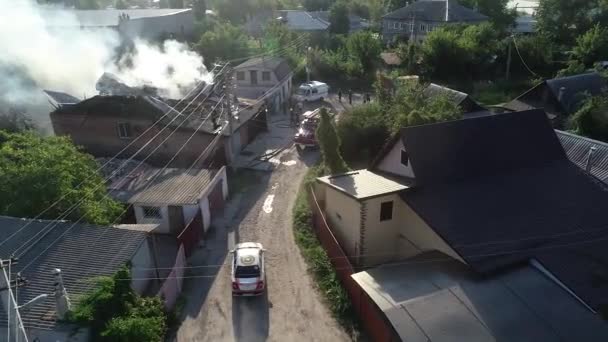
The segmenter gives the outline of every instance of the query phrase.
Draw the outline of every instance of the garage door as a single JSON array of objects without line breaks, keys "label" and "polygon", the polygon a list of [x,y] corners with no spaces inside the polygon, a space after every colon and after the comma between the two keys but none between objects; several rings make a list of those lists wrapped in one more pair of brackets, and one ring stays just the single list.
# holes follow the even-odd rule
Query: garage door
[{"label": "garage door", "polygon": [[223,196],[222,185],[221,179],[214,187],[209,196],[209,207],[212,220],[217,215],[222,213],[225,205]]}]

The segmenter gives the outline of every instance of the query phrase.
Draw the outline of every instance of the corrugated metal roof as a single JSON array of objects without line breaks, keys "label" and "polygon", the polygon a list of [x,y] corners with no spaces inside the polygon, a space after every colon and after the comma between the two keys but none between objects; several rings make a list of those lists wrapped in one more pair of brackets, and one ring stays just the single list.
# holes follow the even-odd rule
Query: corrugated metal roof
[{"label": "corrugated metal roof", "polygon": [[[13,275],[20,272],[27,281],[27,285],[19,288],[18,303],[22,305],[40,294],[53,292],[53,269],[61,268],[65,286],[73,305],[77,304],[79,297],[92,289],[93,279],[99,276],[112,274],[133,257],[146,238],[147,233],[142,231],[64,222],[59,222],[48,234],[21,257],[18,264],[12,267]],[[18,248],[24,244],[38,232],[46,228],[53,221],[24,219],[0,216],[0,241],[3,241],[26,224],[31,223],[0,248],[0,257],[7,259]],[[49,299],[22,312],[22,317],[26,328],[51,329],[56,325],[54,300]],[[3,307],[0,311],[0,324],[6,324],[6,313]],[[38,259],[29,267],[23,271],[21,270],[38,256]],[[62,236],[65,232],[69,229],[68,233]]]},{"label": "corrugated metal roof", "polygon": [[594,147],[596,148],[591,157],[591,168],[590,173],[602,181],[608,184],[608,144],[606,143],[580,136],[562,131],[556,130],[557,135],[568,157],[571,161],[582,169],[586,169],[590,149]]},{"label": "corrugated metal roof", "polygon": [[251,67],[256,67],[271,70],[275,73],[277,80],[281,81],[291,73],[291,69],[288,63],[284,58],[276,57],[259,57],[250,59],[235,67],[235,70]]},{"label": "corrugated metal roof", "polygon": [[290,30],[299,31],[323,31],[329,29],[329,24],[324,21],[318,19],[313,16],[308,12],[300,10],[284,10],[279,12],[285,22]]},{"label": "corrugated metal roof", "polygon": [[597,315],[588,310],[557,284],[532,267],[527,265],[485,278],[479,278],[464,265],[438,252],[429,252],[397,264],[377,267],[351,276],[378,306],[403,341],[513,341],[524,342],[547,341],[606,341],[608,337],[608,325]]},{"label": "corrugated metal roof", "polygon": [[322,182],[357,199],[365,199],[371,197],[397,192],[409,188],[409,180],[395,178],[394,180],[370,171],[364,169],[339,175],[327,176],[318,178],[318,181]]},{"label": "corrugated metal roof", "polygon": [[[139,191],[128,200],[128,203],[147,204],[157,204],[178,205],[197,204],[200,197],[203,192],[217,173],[217,170],[205,169],[194,169],[190,170],[176,169],[164,169],[156,178],[151,174],[141,181],[145,183],[144,188]],[[162,170],[157,170],[157,174]]]}]

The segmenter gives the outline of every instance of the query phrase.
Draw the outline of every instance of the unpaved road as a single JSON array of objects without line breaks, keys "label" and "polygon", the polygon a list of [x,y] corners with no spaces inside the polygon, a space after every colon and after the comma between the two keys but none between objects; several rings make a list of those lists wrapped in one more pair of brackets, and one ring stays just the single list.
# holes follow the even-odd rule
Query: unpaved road
[{"label": "unpaved road", "polygon": [[[295,243],[292,231],[292,209],[299,185],[312,161],[317,157],[316,153],[307,152],[300,158],[293,147],[280,154],[281,163],[272,173],[258,176],[256,184],[231,200],[224,214],[225,219],[214,222],[212,230],[206,241],[206,245],[191,258],[190,265],[195,266],[209,265],[208,267],[192,268],[188,275],[201,278],[188,278],[183,291],[186,299],[185,317],[175,339],[180,342],[201,341],[349,341],[349,337],[331,316],[315,289],[313,281],[307,273],[307,267]],[[266,257],[267,283],[268,287],[267,296],[252,298],[248,297],[232,298],[231,291],[229,258],[226,251],[236,242],[257,241],[262,243],[268,251]],[[223,264],[220,268],[212,265]]]}]

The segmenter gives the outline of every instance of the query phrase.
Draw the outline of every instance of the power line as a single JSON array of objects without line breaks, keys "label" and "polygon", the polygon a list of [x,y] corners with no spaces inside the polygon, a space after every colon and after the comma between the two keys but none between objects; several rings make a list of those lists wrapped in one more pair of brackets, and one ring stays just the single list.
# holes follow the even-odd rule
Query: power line
[{"label": "power line", "polygon": [[[105,163],[96,170],[97,173],[110,163],[153,128],[165,118],[172,110],[169,110],[142,133],[133,140],[122,149]],[[1,242],[0,243],[0,247],[30,225],[33,221],[38,219],[52,208],[62,201],[68,194],[64,194],[58,199],[33,218],[33,219],[25,223],[21,228],[14,232]],[[129,158],[123,162],[117,170],[123,167],[148,145],[153,140],[162,132],[162,130],[153,137],[141,148]],[[187,93],[185,97],[179,100],[180,103],[203,83],[201,81]],[[77,188],[93,177],[93,175],[91,175],[74,187]],[[112,173],[105,181],[114,176]],[[211,72],[215,70],[215,66]],[[56,219],[60,219],[61,215]],[[65,210],[69,210],[69,208]],[[169,123],[168,125],[174,120]]]},{"label": "power line", "polygon": [[525,67],[531,74],[535,76],[540,76],[531,70],[523,58],[518,48],[517,41],[516,43],[515,35],[511,35],[517,53],[520,59]]},{"label": "power line", "polygon": [[[149,158],[151,157],[153,153],[157,151],[177,130],[195,113],[191,112],[177,127],[175,127],[171,133],[152,151],[141,161],[139,163],[137,167],[135,168],[127,175],[124,178],[128,177]],[[26,250],[20,253],[20,255],[24,255],[30,248],[43,238],[49,232],[56,227],[58,223],[57,223],[52,227],[45,231],[45,229],[51,225],[54,222],[52,221],[31,238],[15,250],[16,252],[22,248],[34,238],[42,233],[43,235]],[[76,222],[77,223],[81,221],[84,217],[84,213]],[[65,216],[69,215],[76,207],[75,205],[74,208],[68,212]],[[76,203],[76,205],[83,203],[84,199]],[[105,198],[110,198],[108,194],[104,194]],[[209,97],[211,93],[209,93],[206,97],[204,101]],[[198,96],[198,95],[189,103],[191,104]],[[187,106],[182,110],[182,112],[189,106]],[[222,69],[222,72],[225,67],[225,65]],[[199,94],[202,93],[203,89]]]}]

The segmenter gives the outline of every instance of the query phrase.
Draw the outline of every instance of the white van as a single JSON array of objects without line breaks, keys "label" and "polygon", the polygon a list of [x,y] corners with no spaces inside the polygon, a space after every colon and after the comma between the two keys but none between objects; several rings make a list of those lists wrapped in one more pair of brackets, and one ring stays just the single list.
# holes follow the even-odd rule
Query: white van
[{"label": "white van", "polygon": [[296,101],[303,102],[307,102],[320,100],[322,101],[328,97],[329,87],[326,83],[315,81],[310,81],[312,82],[305,83],[299,86],[295,93],[294,97]]}]

